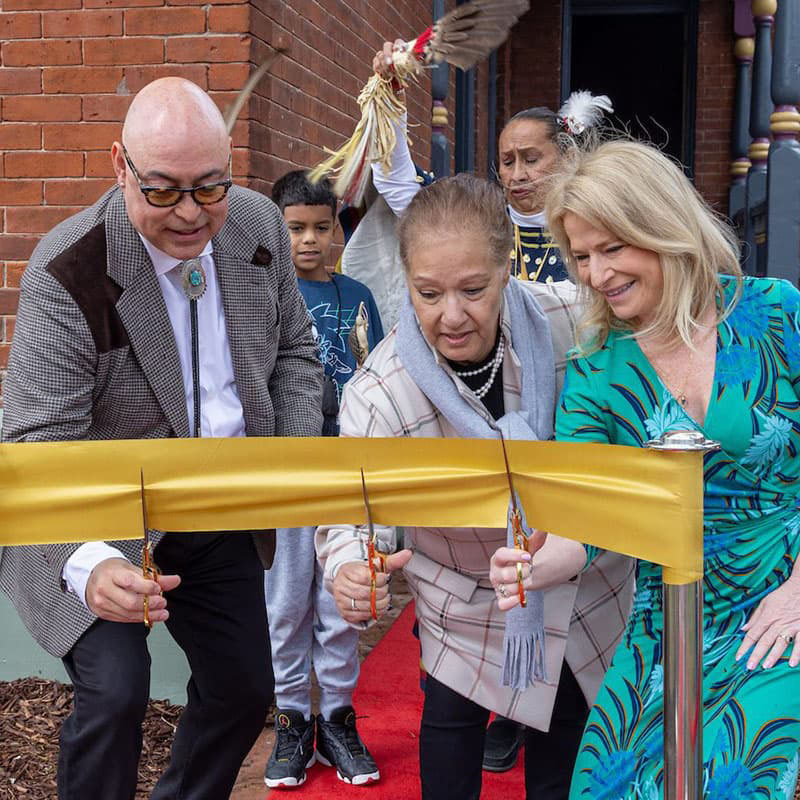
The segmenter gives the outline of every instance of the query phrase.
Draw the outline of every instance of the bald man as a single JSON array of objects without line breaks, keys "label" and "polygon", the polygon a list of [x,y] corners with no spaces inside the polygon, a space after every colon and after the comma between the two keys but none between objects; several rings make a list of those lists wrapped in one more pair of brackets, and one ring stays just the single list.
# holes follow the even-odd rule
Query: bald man
[{"label": "bald man", "polygon": [[[223,436],[317,436],[321,430],[321,371],[306,309],[294,278],[289,239],[279,211],[265,196],[231,184],[231,143],[219,111],[209,96],[189,81],[165,77],[144,87],[130,105],[121,140],[110,148],[117,185],[87,209],[57,226],[37,245],[24,274],[4,396],[3,441],[35,441]],[[50,653],[61,658],[75,687],[75,708],[62,727],[58,779],[59,799],[128,800],[134,798],[141,745],[141,725],[149,695],[149,659],[143,615],[147,596],[150,621],[164,624],[186,655],[192,671],[187,704],[174,738],[171,761],[151,796],[159,800],[218,800],[229,796],[241,763],[263,726],[272,692],[262,574],[274,551],[274,532],[180,534],[151,531],[155,560],[164,574],[155,582],[142,577],[141,543],[116,541],[110,529],[109,542],[0,549],[0,581],[33,636]]]}]

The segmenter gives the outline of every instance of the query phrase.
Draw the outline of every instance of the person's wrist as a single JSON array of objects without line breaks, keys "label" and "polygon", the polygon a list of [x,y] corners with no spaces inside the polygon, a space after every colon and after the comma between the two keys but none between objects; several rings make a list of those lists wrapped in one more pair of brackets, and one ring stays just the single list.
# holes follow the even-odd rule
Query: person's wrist
[{"label": "person's wrist", "polygon": [[786,583],[796,589],[800,590],[800,557],[798,557],[797,561],[796,561],[792,571],[787,579]]}]

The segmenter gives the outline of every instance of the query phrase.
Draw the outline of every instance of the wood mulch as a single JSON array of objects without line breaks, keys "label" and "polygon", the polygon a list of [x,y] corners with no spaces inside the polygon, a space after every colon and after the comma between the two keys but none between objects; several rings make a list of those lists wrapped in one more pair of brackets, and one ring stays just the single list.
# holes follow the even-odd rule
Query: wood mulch
[{"label": "wood mulch", "polygon": [[[0,800],[52,800],[57,796],[56,771],[58,759],[58,737],[61,724],[72,708],[73,687],[33,677],[0,684]],[[146,800],[167,763],[173,734],[182,708],[163,701],[150,701],[143,728],[143,751],[139,769],[139,786],[135,800]]]},{"label": "wood mulch", "polygon": [[[61,724],[72,708],[73,690],[71,686],[38,678],[26,678],[9,682],[0,682],[0,800],[54,800],[57,796],[56,775],[58,759],[58,738]],[[143,749],[140,761],[136,800],[146,800],[167,764],[173,735],[182,707],[163,701],[150,701],[143,727]],[[261,800],[267,793],[263,783],[263,769],[272,746],[272,729],[274,718],[271,712],[265,722],[265,730],[244,764],[230,800]],[[387,614],[359,638],[359,656],[362,661],[411,599],[401,574],[393,577],[393,604]]]}]

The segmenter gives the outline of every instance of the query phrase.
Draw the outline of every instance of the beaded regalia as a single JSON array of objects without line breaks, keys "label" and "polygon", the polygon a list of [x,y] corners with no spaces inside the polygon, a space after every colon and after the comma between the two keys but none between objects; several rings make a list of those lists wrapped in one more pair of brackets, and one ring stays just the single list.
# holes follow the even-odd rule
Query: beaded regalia
[{"label": "beaded regalia", "polygon": [[545,282],[567,280],[567,272],[559,250],[547,229],[542,226],[525,226],[514,223],[514,248],[510,253],[512,275],[520,280]]}]

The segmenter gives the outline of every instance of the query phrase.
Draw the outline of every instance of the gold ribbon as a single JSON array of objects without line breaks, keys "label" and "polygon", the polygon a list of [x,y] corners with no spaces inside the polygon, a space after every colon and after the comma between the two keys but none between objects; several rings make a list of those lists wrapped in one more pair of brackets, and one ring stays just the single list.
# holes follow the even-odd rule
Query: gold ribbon
[{"label": "gold ribbon", "polygon": [[[149,522],[154,529],[172,531],[241,530],[366,521],[359,472],[365,471],[374,521],[381,524],[445,527],[506,527],[508,489],[500,441],[456,439],[255,438],[177,439],[0,444],[0,546],[26,544],[139,538],[142,534],[140,468],[144,474]],[[575,540],[664,565],[664,582],[683,585],[702,577],[702,453],[669,453],[609,445],[507,441],[510,467],[530,525]]]}]

